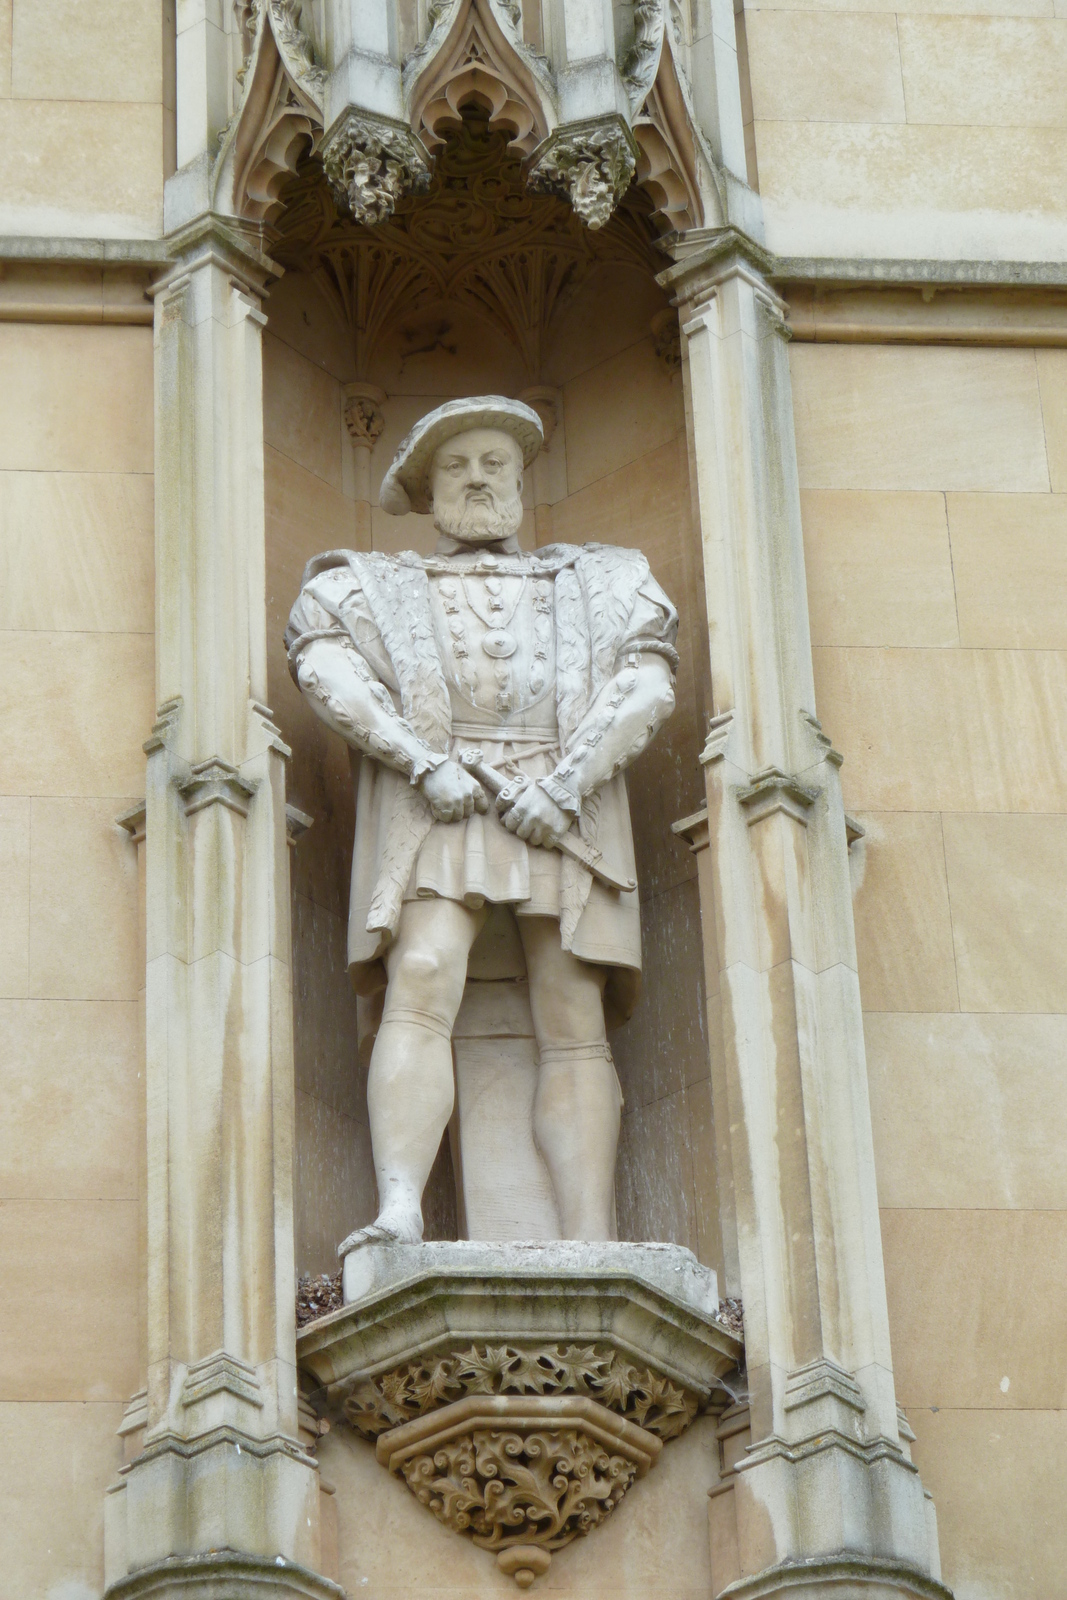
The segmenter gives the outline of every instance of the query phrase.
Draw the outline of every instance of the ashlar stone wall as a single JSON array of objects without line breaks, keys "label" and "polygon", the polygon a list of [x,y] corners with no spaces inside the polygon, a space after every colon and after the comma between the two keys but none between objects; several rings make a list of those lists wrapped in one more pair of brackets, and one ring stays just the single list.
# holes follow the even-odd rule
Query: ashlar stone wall
[{"label": "ashlar stone wall", "polygon": [[137,847],[114,819],[145,793],[142,744],[154,718],[152,329],[5,323],[0,324],[0,726],[0,1076],[4,1085],[0,1146],[0,1569],[5,1594],[85,1598],[102,1590],[104,1491],[123,1455],[117,1432],[127,1400],[143,1384],[144,942],[140,924]]},{"label": "ashlar stone wall", "polygon": [[915,1460],[937,1506],[945,1580],[961,1600],[1057,1593],[1067,1550],[1059,1494],[1067,1469],[1067,1417],[1062,1362],[1067,1246],[1067,966],[1067,612],[1067,354],[1058,350],[794,344],[792,373],[819,715],[844,754],[844,801],[867,831],[852,853],[857,938],[896,1382],[916,1438]]}]

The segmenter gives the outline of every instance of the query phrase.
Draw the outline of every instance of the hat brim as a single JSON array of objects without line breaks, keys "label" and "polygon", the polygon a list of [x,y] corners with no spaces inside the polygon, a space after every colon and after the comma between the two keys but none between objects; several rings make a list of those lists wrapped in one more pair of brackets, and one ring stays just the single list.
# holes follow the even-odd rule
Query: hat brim
[{"label": "hat brim", "polygon": [[434,455],[442,443],[459,433],[478,428],[497,428],[508,433],[521,448],[524,468],[535,458],[544,441],[543,426],[537,413],[525,403],[500,396],[484,396],[446,402],[419,421],[401,443],[379,490],[379,505],[388,513],[399,516],[411,511],[427,514],[431,509],[429,477]]}]

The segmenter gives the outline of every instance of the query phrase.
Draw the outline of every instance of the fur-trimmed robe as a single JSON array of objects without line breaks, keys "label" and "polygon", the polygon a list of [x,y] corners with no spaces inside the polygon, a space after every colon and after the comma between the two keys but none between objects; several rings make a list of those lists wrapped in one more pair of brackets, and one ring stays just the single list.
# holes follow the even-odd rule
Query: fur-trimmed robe
[{"label": "fur-trimmed robe", "polygon": [[[388,690],[390,708],[434,751],[449,752],[452,721],[451,701],[434,631],[429,581],[423,559],[412,551],[395,555],[334,550],[309,562],[285,637],[294,678],[302,649],[314,638],[340,636],[354,643],[382,704]],[[639,552],[616,547],[556,545],[525,555],[536,576],[554,578],[557,723],[561,748],[568,753],[590,707],[627,656],[651,649],[676,664],[677,614]],[[349,969],[357,989],[366,992],[385,980],[380,957],[395,933],[405,890],[420,850],[434,824],[422,792],[382,762],[361,762],[349,921]],[[638,896],[609,891],[569,858],[562,858],[560,885],[560,921],[562,946],[584,959],[619,969],[614,1010],[627,1012],[635,996],[640,957]],[[585,799],[579,829],[617,869],[634,875],[633,849],[624,776],[620,773]]]}]

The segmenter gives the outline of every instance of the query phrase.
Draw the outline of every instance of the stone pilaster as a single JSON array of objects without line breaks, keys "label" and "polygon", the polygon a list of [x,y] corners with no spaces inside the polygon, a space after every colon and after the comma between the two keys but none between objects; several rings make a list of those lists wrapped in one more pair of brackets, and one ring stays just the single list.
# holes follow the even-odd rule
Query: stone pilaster
[{"label": "stone pilaster", "polygon": [[702,904],[722,998],[725,1064],[714,1085],[716,1126],[728,1132],[722,1158],[724,1234],[736,1241],[736,1287],[743,1299],[750,1389],[751,1443],[732,1478],[734,1558],[716,1552],[717,1592],[733,1596],[822,1595],[830,1583],[849,1596],[942,1596],[930,1507],[899,1427],[893,1380],[838,755],[816,721],[784,310],[765,278],[763,253],[741,234],[726,230],[684,241],[682,258],[660,278],[676,294],[683,334],[692,473],[703,548],[715,713],[704,754],[708,803],[708,868],[701,872]]},{"label": "stone pilaster", "polygon": [[293,1075],[284,747],[266,704],[261,299],[272,265],[236,230],[208,216],[170,241],[174,260],[155,292],[157,723],[148,742],[146,859],[148,1236],[148,1396],[138,1401],[132,1456],[107,1501],[108,1597],[271,1594],[324,1598],[341,1592],[320,1575],[318,1466],[300,1441],[295,1355],[292,1201]]}]

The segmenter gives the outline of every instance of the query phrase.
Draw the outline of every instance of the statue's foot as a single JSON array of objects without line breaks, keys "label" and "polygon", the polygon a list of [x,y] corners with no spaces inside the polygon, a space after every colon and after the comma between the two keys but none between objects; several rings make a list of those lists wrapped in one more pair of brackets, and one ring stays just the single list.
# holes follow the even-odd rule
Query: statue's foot
[{"label": "statue's foot", "polygon": [[374,1222],[349,1234],[338,1247],[338,1258],[343,1261],[346,1256],[364,1245],[376,1243],[419,1243],[422,1238],[423,1221],[421,1213],[383,1213]]}]

